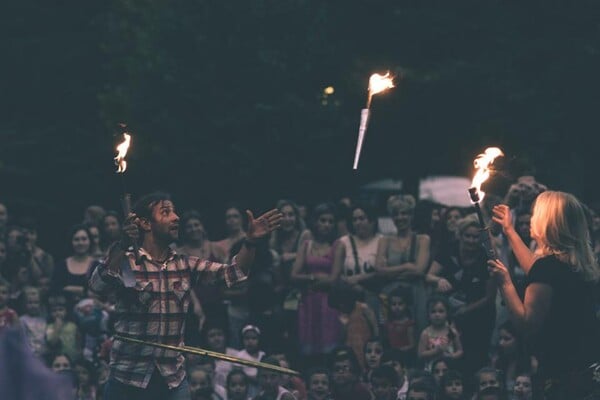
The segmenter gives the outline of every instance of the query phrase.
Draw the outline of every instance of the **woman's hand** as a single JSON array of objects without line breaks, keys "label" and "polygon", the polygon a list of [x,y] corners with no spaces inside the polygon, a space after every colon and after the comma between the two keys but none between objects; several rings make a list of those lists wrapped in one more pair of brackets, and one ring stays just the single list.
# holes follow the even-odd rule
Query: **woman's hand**
[{"label": "woman's hand", "polygon": [[500,260],[488,260],[488,270],[491,276],[496,282],[500,286],[504,285],[511,282],[510,274],[508,270]]},{"label": "woman's hand", "polygon": [[497,223],[502,226],[503,230],[505,233],[510,230],[514,228],[512,220],[512,215],[510,209],[507,205],[501,204],[493,207],[493,215],[492,217],[493,221]]}]

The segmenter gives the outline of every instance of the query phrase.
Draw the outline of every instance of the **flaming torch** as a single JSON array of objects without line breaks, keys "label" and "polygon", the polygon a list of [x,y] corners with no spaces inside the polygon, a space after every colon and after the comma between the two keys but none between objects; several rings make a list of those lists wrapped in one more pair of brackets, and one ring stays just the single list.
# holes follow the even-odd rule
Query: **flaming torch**
[{"label": "flaming torch", "polygon": [[[131,144],[131,136],[128,132],[123,132],[123,141],[116,146],[117,154],[114,159],[117,169],[116,173],[121,175],[121,180],[123,188],[123,196],[121,202],[125,220],[131,212],[131,195],[125,190],[125,183],[124,174],[127,168],[127,163],[125,159],[129,148]],[[128,259],[125,259],[121,265],[121,271],[123,280],[125,287],[131,287],[135,286],[135,278]],[[139,249],[137,243],[133,243],[134,250],[137,261]],[[125,124],[121,124],[120,128],[126,128]]]},{"label": "flaming torch", "polygon": [[357,170],[363,142],[368,123],[371,103],[373,95],[394,87],[393,80],[388,71],[385,75],[374,74],[370,76],[369,82],[367,103],[365,108],[361,110],[361,117],[357,144],[356,148],[353,169]]},{"label": "flaming torch", "polygon": [[490,177],[490,171],[489,167],[498,156],[504,156],[503,152],[498,147],[490,147],[485,150],[484,153],[478,155],[474,162],[476,172],[472,182],[472,186],[468,189],[471,200],[474,204],[481,230],[481,241],[486,253],[488,259],[496,259],[496,255],[492,245],[490,232],[488,227],[486,227],[485,221],[480,206],[480,202],[484,199],[485,193],[481,191],[481,185]]}]

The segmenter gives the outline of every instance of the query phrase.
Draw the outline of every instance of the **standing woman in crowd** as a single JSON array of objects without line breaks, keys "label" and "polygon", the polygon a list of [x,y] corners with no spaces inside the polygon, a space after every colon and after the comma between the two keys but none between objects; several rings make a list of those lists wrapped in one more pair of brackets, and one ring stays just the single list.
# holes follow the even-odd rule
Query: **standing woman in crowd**
[{"label": "standing woman in crowd", "polygon": [[271,250],[278,254],[279,262],[279,280],[278,285],[281,286],[280,290],[287,291],[291,272],[298,250],[303,242],[310,237],[310,231],[305,228],[304,222],[300,217],[298,208],[296,204],[289,200],[279,200],[275,206],[283,215],[280,229],[277,230],[272,233],[269,245]]},{"label": "standing woman in crowd", "polygon": [[106,254],[108,250],[109,246],[121,239],[121,224],[120,220],[119,215],[116,211],[109,210],[103,217],[100,223],[101,235],[101,247],[104,253]]},{"label": "standing woman in crowd", "polygon": [[513,225],[509,207],[505,205],[499,205],[493,208],[493,220],[501,225],[515,255],[528,277],[529,284],[525,290],[524,301],[520,299],[506,267],[497,260],[488,262],[489,268],[498,285],[511,317],[517,328],[534,341],[537,348],[536,354],[539,360],[539,375],[543,382],[546,399],[582,399],[595,389],[590,364],[600,361],[598,340],[600,334],[594,308],[594,297],[598,288],[600,271],[590,244],[590,237],[584,210],[580,202],[572,195],[564,192],[547,191],[540,194],[535,201],[531,221],[531,235],[539,247],[534,254],[522,241]]},{"label": "standing woman in crowd", "polygon": [[[332,350],[339,342],[342,330],[338,312],[328,306],[328,292],[331,284],[338,279],[340,271],[334,268],[334,256],[337,245],[336,236],[336,215],[334,206],[326,202],[315,207],[313,214],[312,235],[313,239],[305,241],[297,255],[291,274],[291,280],[304,289],[298,311],[298,328],[301,353],[308,358],[318,358]],[[321,361],[312,359],[307,361]]]},{"label": "standing woman in crowd", "polygon": [[85,292],[85,288],[87,287],[88,271],[94,259],[89,253],[91,244],[91,236],[87,228],[83,225],[76,225],[69,231],[69,236],[71,244],[71,255],[61,261],[56,265],[52,282],[54,292],[63,290],[70,295],[72,301],[76,302],[82,298]]},{"label": "standing woman in crowd", "polygon": [[378,245],[382,236],[377,233],[377,217],[373,209],[364,205],[353,205],[350,210],[350,217],[347,225],[350,232],[339,239],[340,244],[336,250],[334,263],[336,269],[341,270],[341,279],[351,285],[362,295],[363,299],[375,313],[379,324],[384,323],[380,313],[379,290],[375,268]]},{"label": "standing woman in crowd", "polygon": [[378,275],[384,280],[391,282],[383,287],[382,292],[387,297],[391,292],[399,287],[412,288],[412,314],[416,322],[417,336],[427,324],[426,307],[426,295],[424,287],[424,278],[430,262],[430,236],[415,233],[412,228],[412,223],[416,201],[412,195],[395,195],[388,198],[387,205],[388,213],[393,219],[397,231],[397,235],[382,238],[379,242],[375,267]]},{"label": "standing woman in crowd", "polygon": [[453,313],[453,317],[461,336],[464,352],[464,372],[469,376],[488,362],[488,356],[495,319],[495,303],[496,287],[486,268],[487,257],[480,243],[480,226],[476,216],[472,214],[461,219],[458,223],[458,243],[438,255],[433,263],[425,280],[434,286],[434,290],[448,295]]},{"label": "standing woman in crowd", "polygon": [[[223,291],[219,286],[208,283],[199,282],[190,293],[191,306],[188,310],[188,319],[186,323],[186,343],[199,346],[200,332],[205,321],[220,318],[227,313],[223,300]],[[196,210],[189,210],[182,215],[179,226],[180,230],[181,245],[175,250],[179,254],[184,254],[215,262],[223,263],[227,260],[227,256],[219,246],[209,240],[201,215]]]},{"label": "standing woman in crowd", "polygon": [[229,255],[234,244],[245,238],[246,234],[244,229],[245,221],[245,213],[238,205],[229,205],[225,211],[225,221],[226,237],[215,244],[220,246],[224,254]]}]

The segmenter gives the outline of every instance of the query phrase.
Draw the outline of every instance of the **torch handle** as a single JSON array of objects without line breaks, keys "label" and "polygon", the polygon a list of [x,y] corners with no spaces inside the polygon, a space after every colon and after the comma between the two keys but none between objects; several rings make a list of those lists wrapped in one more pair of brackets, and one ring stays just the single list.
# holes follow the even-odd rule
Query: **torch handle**
[{"label": "torch handle", "polygon": [[[124,215],[124,217],[126,220],[131,212],[131,196],[129,193],[125,193],[122,199],[121,200],[122,207]],[[132,244],[136,258],[136,262],[138,261],[139,255],[139,246],[136,240]]]},{"label": "torch handle", "polygon": [[497,256],[494,248],[492,242],[491,234],[489,228],[482,228],[480,232],[480,238],[481,244],[485,251],[488,260],[496,260]]}]

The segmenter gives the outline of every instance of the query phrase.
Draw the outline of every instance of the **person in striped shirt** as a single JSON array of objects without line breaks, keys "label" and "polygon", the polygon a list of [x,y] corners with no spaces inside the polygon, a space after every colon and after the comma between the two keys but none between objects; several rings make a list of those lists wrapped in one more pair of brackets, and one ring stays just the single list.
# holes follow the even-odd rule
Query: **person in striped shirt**
[{"label": "person in striped shirt", "polygon": [[[173,202],[168,194],[159,192],[146,195],[137,202],[124,224],[124,235],[126,242],[118,242],[111,246],[106,259],[98,264],[92,273],[89,282],[90,289],[100,295],[115,293],[117,297],[114,319],[114,328],[117,335],[164,344],[179,346],[183,345],[184,322],[190,300],[191,287],[200,282],[224,283],[229,286],[246,279],[249,268],[253,262],[256,242],[280,226],[281,214],[276,208],[255,219],[251,211],[247,211],[248,217],[248,229],[245,243],[230,265],[222,264],[176,253],[169,245],[178,238],[179,219]],[[191,394],[185,377],[184,356],[179,352],[126,342],[115,338],[111,351],[110,364],[110,376],[105,388],[104,399],[109,400],[163,399],[170,400],[188,400]],[[134,250],[133,243],[140,243],[139,249]]]}]

